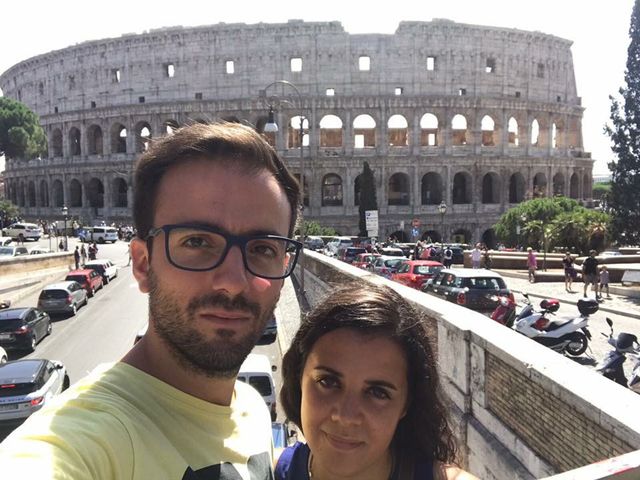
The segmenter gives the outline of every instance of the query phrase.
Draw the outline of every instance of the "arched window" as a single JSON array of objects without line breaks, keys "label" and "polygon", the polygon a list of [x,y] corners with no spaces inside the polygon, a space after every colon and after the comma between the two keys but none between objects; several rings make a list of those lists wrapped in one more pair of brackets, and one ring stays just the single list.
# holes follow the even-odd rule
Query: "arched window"
[{"label": "arched window", "polygon": [[577,173],[573,173],[570,180],[570,198],[575,199],[579,199],[579,177]]},{"label": "arched window", "polygon": [[388,205],[409,205],[410,196],[409,177],[406,173],[395,173],[390,177],[388,187]]},{"label": "arched window", "polygon": [[508,144],[511,146],[519,146],[518,129],[518,124],[515,118],[511,117],[508,122]]},{"label": "arched window", "polygon": [[534,176],[533,185],[533,198],[541,198],[546,197],[546,192],[547,182],[546,175],[540,172]]},{"label": "arched window", "polygon": [[554,175],[553,180],[553,195],[555,196],[560,195],[564,195],[565,191],[565,182],[564,175],[559,172]]},{"label": "arched window", "polygon": [[353,122],[354,136],[354,148],[358,149],[363,148],[371,148],[376,146],[376,137],[375,133],[376,123],[374,119],[369,115],[363,114],[356,117]]},{"label": "arched window", "polygon": [[97,125],[92,125],[87,129],[89,155],[103,155],[103,135],[101,127]]},{"label": "arched window", "polygon": [[557,148],[557,130],[556,123],[553,123],[552,126],[552,137],[551,144],[552,148]]},{"label": "arched window", "polygon": [[146,122],[140,122],[136,125],[135,130],[136,152],[139,153],[145,152],[148,149],[150,140],[152,136],[151,133],[151,129],[150,125]]},{"label": "arched window", "polygon": [[72,179],[69,185],[70,205],[68,206],[75,207],[82,207],[82,186],[80,182],[76,179]]},{"label": "arched window", "polygon": [[500,185],[500,177],[497,173],[493,172],[489,172],[483,177],[482,188],[482,204],[495,204],[500,203],[501,190]]},{"label": "arched window", "polygon": [[482,146],[493,146],[495,145],[494,141],[495,123],[493,119],[489,115],[485,115],[482,119],[481,123],[482,137]]},{"label": "arched window", "polygon": [[300,125],[302,120],[303,132],[303,136],[302,141],[303,146],[309,146],[309,124],[308,119],[300,116],[295,116],[290,119],[287,132],[288,136],[288,142],[287,144],[289,149],[300,148]]},{"label": "arched window", "polygon": [[509,203],[519,203],[524,200],[525,192],[525,183],[524,176],[520,173],[515,173],[511,175],[509,182]]},{"label": "arched window", "polygon": [[319,125],[320,127],[320,147],[342,147],[343,143],[343,122],[337,115],[325,115],[320,121]]},{"label": "arched window", "polygon": [[121,124],[117,123],[113,125],[111,132],[111,149],[112,153],[127,153],[127,129]]},{"label": "arched window", "polygon": [[89,206],[93,208],[104,208],[104,186],[102,182],[98,179],[94,177],[89,181],[88,188],[88,196]]},{"label": "arched window", "polygon": [[534,119],[531,125],[531,145],[534,146],[539,146],[538,142],[539,140],[539,125],[538,120]]},{"label": "arched window", "polygon": [[52,140],[51,145],[52,143],[53,157],[63,157],[63,140],[61,131],[59,129],[55,129],[52,134]]},{"label": "arched window", "polygon": [[420,121],[421,135],[421,146],[437,146],[439,139],[438,120],[436,116],[430,113],[425,113],[422,117]]},{"label": "arched window", "polygon": [[175,130],[179,129],[179,124],[177,121],[170,119],[171,120],[166,120],[163,124],[163,132],[165,135],[169,135],[173,134]]},{"label": "arched window", "polygon": [[470,174],[466,172],[459,172],[454,175],[452,198],[454,204],[467,204],[471,203],[471,184],[472,182]]},{"label": "arched window", "polygon": [[328,174],[323,178],[322,185],[322,206],[341,206],[343,203],[342,180],[337,174]]},{"label": "arched window", "polygon": [[64,198],[63,185],[61,180],[54,180],[52,185],[53,199],[53,207],[63,207],[64,203]]},{"label": "arched window", "polygon": [[388,146],[402,147],[408,145],[408,123],[404,116],[397,114],[390,117],[388,121]]},{"label": "arched window", "polygon": [[127,184],[125,179],[121,178],[115,178],[113,181],[113,206],[117,208],[126,208],[128,205],[127,188]]},{"label": "arched window", "polygon": [[443,182],[440,174],[433,172],[429,172],[422,177],[421,186],[421,205],[436,205],[441,203],[443,199]]},{"label": "arched window", "polygon": [[72,156],[81,156],[81,135],[79,129],[73,126],[69,131],[69,151]]},{"label": "arched window", "polygon": [[462,114],[458,114],[453,117],[451,124],[452,132],[452,144],[457,146],[466,145],[467,143],[467,120]]}]

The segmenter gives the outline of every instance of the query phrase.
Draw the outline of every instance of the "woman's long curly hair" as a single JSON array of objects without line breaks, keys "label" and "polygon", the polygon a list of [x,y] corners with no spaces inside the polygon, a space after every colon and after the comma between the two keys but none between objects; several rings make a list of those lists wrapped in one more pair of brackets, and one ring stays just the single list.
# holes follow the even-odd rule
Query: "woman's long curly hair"
[{"label": "woman's long curly hair", "polygon": [[283,386],[280,395],[281,402],[287,417],[302,430],[301,413],[301,377],[308,356],[317,340],[323,335],[339,328],[350,328],[366,334],[387,336],[397,342],[405,353],[408,367],[408,404],[407,413],[398,423],[392,444],[394,450],[415,458],[446,463],[457,463],[457,449],[445,406],[432,348],[425,326],[425,315],[417,310],[401,296],[389,287],[358,283],[354,283],[331,293],[327,298],[311,311],[301,324],[288,351],[284,356],[282,366]]}]

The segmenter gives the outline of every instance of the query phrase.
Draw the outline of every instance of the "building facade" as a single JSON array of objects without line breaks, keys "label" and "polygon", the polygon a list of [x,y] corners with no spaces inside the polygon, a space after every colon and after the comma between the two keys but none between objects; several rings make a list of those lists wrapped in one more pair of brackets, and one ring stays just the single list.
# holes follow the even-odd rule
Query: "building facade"
[{"label": "building facade", "polygon": [[[8,159],[5,174],[5,196],[21,207],[24,218],[56,219],[64,206],[80,221],[130,222],[132,199],[132,174],[135,158],[155,139],[186,123],[233,119],[263,128],[271,105],[279,130],[268,138],[296,174],[304,168],[305,216],[346,234],[358,233],[359,176],[366,160],[376,176],[380,236],[393,235],[409,240],[421,238],[493,242],[492,226],[506,209],[530,197],[560,195],[590,202],[593,159],[583,148],[581,126],[583,109],[577,93],[570,41],[542,33],[455,23],[451,21],[401,22],[394,34],[347,34],[339,22],[307,22],[292,20],[284,24],[226,24],[189,28],[169,28],[80,44],[27,59],[0,75],[0,86],[6,96],[22,101],[39,115],[48,139],[48,154],[37,160]],[[442,216],[437,208],[444,201],[447,212]]]}]

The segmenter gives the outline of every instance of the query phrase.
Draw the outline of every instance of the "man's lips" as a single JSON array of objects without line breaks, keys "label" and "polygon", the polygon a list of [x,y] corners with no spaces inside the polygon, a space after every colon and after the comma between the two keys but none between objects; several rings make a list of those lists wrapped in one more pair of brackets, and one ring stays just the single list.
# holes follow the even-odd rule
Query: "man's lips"
[{"label": "man's lips", "polygon": [[232,312],[221,310],[207,310],[205,311],[198,312],[198,316],[206,320],[212,321],[227,322],[239,322],[246,321],[251,319],[251,315],[245,312]]},{"label": "man's lips", "polygon": [[331,445],[335,448],[341,450],[351,450],[361,446],[365,443],[359,440],[340,436],[333,435],[328,433],[324,432],[325,437],[329,443]]}]

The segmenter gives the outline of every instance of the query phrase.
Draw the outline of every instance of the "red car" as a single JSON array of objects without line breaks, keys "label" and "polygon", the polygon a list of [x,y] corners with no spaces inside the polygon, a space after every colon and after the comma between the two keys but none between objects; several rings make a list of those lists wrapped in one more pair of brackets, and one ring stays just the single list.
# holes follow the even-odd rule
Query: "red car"
[{"label": "red car", "polygon": [[366,253],[359,253],[356,257],[352,263],[352,265],[366,270],[369,269],[369,266],[372,265],[376,258],[380,256],[380,254]]},{"label": "red car", "polygon": [[416,289],[420,289],[423,283],[437,274],[444,268],[443,264],[439,262],[427,260],[406,260],[399,268],[397,272],[392,275],[392,280],[396,281],[403,284]]},{"label": "red car", "polygon": [[103,287],[103,278],[97,271],[89,269],[80,269],[78,270],[74,270],[69,272],[65,279],[67,281],[77,281],[86,291],[88,296],[91,297],[95,294],[95,292]]}]

